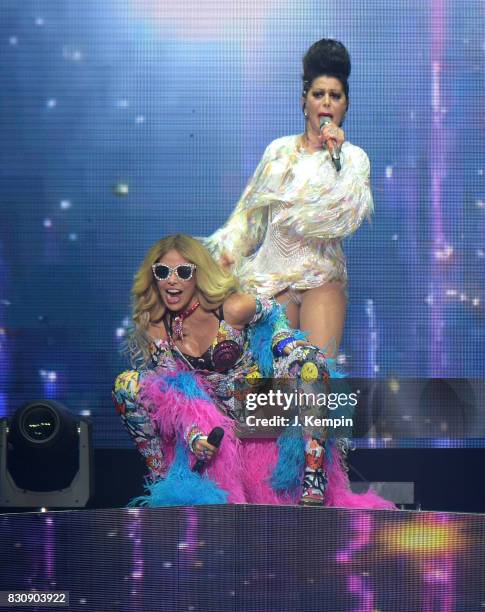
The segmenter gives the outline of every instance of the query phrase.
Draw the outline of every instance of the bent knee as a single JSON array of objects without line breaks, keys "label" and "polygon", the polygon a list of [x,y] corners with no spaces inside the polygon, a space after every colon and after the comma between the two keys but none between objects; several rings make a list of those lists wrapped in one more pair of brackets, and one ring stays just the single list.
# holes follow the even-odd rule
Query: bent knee
[{"label": "bent knee", "polygon": [[114,399],[119,403],[126,402],[126,400],[135,401],[138,395],[140,387],[140,372],[133,370],[126,370],[117,376],[114,383],[113,394]]}]

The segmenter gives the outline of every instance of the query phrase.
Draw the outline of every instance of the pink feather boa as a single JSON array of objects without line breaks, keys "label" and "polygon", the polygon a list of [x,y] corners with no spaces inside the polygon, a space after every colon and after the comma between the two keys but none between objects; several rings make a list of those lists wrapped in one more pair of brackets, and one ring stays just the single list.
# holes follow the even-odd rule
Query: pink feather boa
[{"label": "pink feather boa", "polygon": [[[281,504],[296,504],[302,492],[298,490],[290,496],[277,493],[270,487],[269,480],[278,459],[278,449],[275,439],[238,439],[235,432],[235,421],[222,413],[212,401],[200,397],[192,398],[167,385],[161,385],[159,375],[154,373],[146,376],[142,382],[140,392],[140,401],[149,407],[151,417],[158,426],[164,445],[164,450],[168,463],[173,460],[176,439],[184,439],[188,430],[194,425],[207,434],[215,427],[223,427],[225,434],[220,449],[209,464],[207,470],[209,477],[221,488],[228,492],[228,502],[234,503]],[[351,493],[347,472],[344,468],[340,451],[334,447],[327,468],[328,482],[325,497],[327,507],[371,509],[395,509],[395,505],[381,497],[371,490],[363,494]],[[196,375],[197,381],[202,389],[206,386],[204,378]],[[172,372],[164,376],[176,376],[178,372]],[[191,453],[191,466],[195,461],[195,456]]]}]

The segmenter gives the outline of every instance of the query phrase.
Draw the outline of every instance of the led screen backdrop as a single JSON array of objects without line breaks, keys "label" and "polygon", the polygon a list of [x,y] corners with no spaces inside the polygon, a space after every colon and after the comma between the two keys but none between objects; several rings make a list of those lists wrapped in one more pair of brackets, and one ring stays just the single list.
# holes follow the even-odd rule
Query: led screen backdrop
[{"label": "led screen backdrop", "polygon": [[40,396],[60,399],[76,412],[87,411],[97,418],[96,436],[99,444],[129,444],[113,415],[109,396],[113,377],[126,365],[118,352],[128,323],[131,279],[149,246],[165,234],[181,231],[196,235],[209,235],[228,217],[266,145],[275,137],[302,132],[303,122],[299,105],[301,58],[309,44],[324,36],[341,39],[351,52],[350,109],[344,126],[349,140],[365,149],[371,160],[376,215],[346,243],[350,278],[349,305],[341,360],[351,375],[410,377],[481,377],[484,371],[484,221],[485,217],[483,104],[485,5],[477,0],[384,1],[332,0],[260,0],[256,1],[82,0],[2,0],[0,7],[0,207],[0,414],[9,414],[24,401]]}]

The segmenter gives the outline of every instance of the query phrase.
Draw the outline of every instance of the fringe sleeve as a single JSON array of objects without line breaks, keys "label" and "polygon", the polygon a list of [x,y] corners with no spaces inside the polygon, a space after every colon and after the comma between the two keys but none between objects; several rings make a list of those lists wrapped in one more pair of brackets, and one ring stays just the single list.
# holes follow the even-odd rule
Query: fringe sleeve
[{"label": "fringe sleeve", "polygon": [[237,264],[240,259],[253,253],[258,248],[265,234],[267,221],[267,211],[266,206],[260,206],[257,202],[257,196],[264,188],[267,177],[270,172],[271,144],[266,149],[255,171],[234,210],[224,225],[210,236],[201,240],[212,254],[215,259],[219,261],[223,253],[227,253]]},{"label": "fringe sleeve", "polygon": [[274,219],[273,223],[280,223],[291,232],[309,239],[328,240],[345,238],[357,230],[365,218],[369,218],[373,210],[373,201],[370,186],[370,164],[366,153],[360,148],[350,145],[346,149],[341,172],[331,177],[318,187],[301,194],[302,200],[299,204],[297,195],[292,206],[281,211]]}]

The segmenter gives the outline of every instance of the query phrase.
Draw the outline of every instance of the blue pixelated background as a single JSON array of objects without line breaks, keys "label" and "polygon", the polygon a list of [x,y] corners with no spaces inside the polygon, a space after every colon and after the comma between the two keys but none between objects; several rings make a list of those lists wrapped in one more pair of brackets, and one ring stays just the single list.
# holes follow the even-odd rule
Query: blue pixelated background
[{"label": "blue pixelated background", "polygon": [[350,299],[341,359],[349,373],[358,376],[429,377],[482,377],[484,372],[484,265],[485,261],[484,112],[485,4],[477,0],[398,0],[394,2],[347,0],[211,0],[70,0],[1,0],[0,13],[0,416],[11,413],[25,401],[41,396],[59,399],[76,412],[95,416],[98,445],[130,445],[114,414],[110,399],[111,381],[126,364],[118,352],[129,318],[129,293],[133,275],[150,245],[164,235],[178,231],[199,235],[210,234],[228,217],[266,145],[276,137],[303,131],[299,102],[301,59],[309,44],[324,36],[341,39],[351,52],[350,109],[345,125],[347,138],[366,150],[371,160],[375,210],[372,224],[361,228],[345,245],[349,263]]}]

